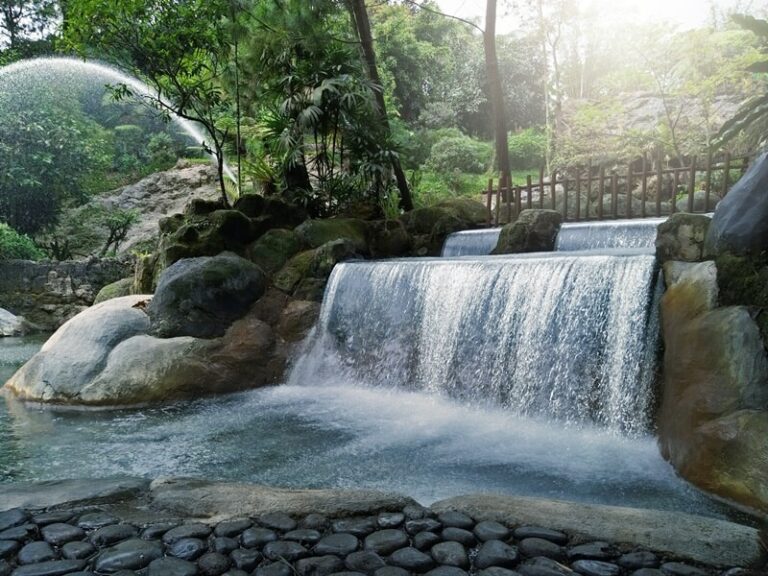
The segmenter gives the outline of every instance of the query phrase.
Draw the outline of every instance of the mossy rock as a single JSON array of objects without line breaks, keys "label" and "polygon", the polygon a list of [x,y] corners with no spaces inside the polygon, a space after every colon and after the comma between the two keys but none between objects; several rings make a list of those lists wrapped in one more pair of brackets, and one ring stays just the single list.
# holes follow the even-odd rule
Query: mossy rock
[{"label": "mossy rock", "polygon": [[246,249],[246,257],[264,270],[268,275],[272,275],[283,267],[287,261],[301,249],[301,240],[292,230],[282,229],[273,229],[268,231]]},{"label": "mossy rock", "polygon": [[443,201],[437,204],[437,207],[444,208],[454,212],[456,216],[476,226],[480,226],[486,224],[488,220],[488,212],[486,206],[479,202],[468,198],[455,198]]},{"label": "mossy rock", "polygon": [[273,277],[273,285],[284,293],[292,294],[303,279],[309,276],[316,250],[313,249],[301,252],[293,256]]},{"label": "mossy rock", "polygon": [[248,217],[238,210],[218,210],[211,213],[209,216],[212,226],[211,234],[217,235],[226,249],[231,250],[237,250],[242,248],[254,239],[251,221]]},{"label": "mossy rock", "polygon": [[277,198],[265,198],[265,203],[262,212],[262,216],[270,217],[274,228],[294,228],[306,220],[309,216],[304,208],[283,201]]},{"label": "mossy rock", "polygon": [[556,239],[562,222],[562,215],[555,210],[537,209],[528,209],[522,211],[517,221],[502,227],[496,247],[492,254],[504,254],[554,251]]},{"label": "mossy rock", "polygon": [[159,258],[157,254],[146,254],[138,257],[133,281],[133,294],[150,294],[154,292],[155,285],[156,271],[158,264]]},{"label": "mossy rock", "polygon": [[98,293],[94,301],[94,305],[109,300],[120,297],[127,296],[134,294],[134,278],[128,277],[104,286]]},{"label": "mossy rock", "polygon": [[429,235],[437,222],[443,217],[452,215],[456,217],[456,212],[452,209],[436,206],[418,208],[404,214],[400,217],[400,221],[404,224],[406,231],[412,235]]},{"label": "mossy rock", "polygon": [[382,220],[369,223],[369,237],[368,242],[371,254],[375,258],[388,258],[402,256],[410,252],[412,245],[412,239],[406,230],[403,224],[398,220]]},{"label": "mossy rock", "polygon": [[705,240],[712,220],[707,216],[700,214],[675,213],[657,227],[656,254],[659,261],[664,262],[671,260],[691,262],[696,262],[706,259],[708,251],[705,247]]},{"label": "mossy rock", "polygon": [[348,260],[360,258],[355,245],[352,241],[346,238],[335,240],[326,243],[316,250],[311,267],[312,276],[316,278],[327,278],[331,273],[336,264]]},{"label": "mossy rock", "polygon": [[170,234],[176,232],[185,222],[184,214],[178,213],[160,219],[158,225],[161,234]]},{"label": "mossy rock", "polygon": [[764,343],[768,344],[768,255],[763,254],[759,256],[741,256],[730,253],[723,253],[716,257],[718,292],[721,306],[741,305],[760,309],[755,319],[758,326]]},{"label": "mossy rock", "polygon": [[239,211],[249,218],[256,218],[262,214],[267,201],[263,196],[255,194],[244,194],[237,199],[232,208]]},{"label": "mossy rock", "polygon": [[295,232],[306,245],[312,248],[316,248],[333,241],[344,239],[350,240],[358,253],[368,253],[367,235],[368,233],[366,221],[348,218],[335,218],[331,219],[308,220],[296,227]]},{"label": "mossy rock", "polygon": [[192,219],[206,216],[217,210],[225,209],[224,204],[219,200],[207,200],[200,198],[193,198],[185,207],[184,215],[188,218]]}]

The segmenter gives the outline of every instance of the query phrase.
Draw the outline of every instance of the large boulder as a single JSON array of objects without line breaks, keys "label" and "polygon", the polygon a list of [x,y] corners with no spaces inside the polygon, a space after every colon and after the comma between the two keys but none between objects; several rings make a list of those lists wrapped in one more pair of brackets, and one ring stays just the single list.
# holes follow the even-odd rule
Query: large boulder
[{"label": "large boulder", "polygon": [[412,239],[406,230],[403,224],[398,220],[382,220],[369,223],[369,237],[368,242],[372,257],[377,258],[388,258],[406,255],[410,250],[412,246]]},{"label": "large boulder", "polygon": [[286,294],[293,294],[296,289],[303,280],[311,275],[311,271],[317,250],[307,250],[299,253],[292,257],[273,277],[273,285]]},{"label": "large boulder", "polygon": [[266,278],[262,270],[250,261],[230,253],[224,253],[214,257],[203,257],[180,260],[164,271],[159,281],[155,295],[149,307],[149,315],[152,321],[152,334],[162,338],[182,336],[193,336],[199,338],[221,337],[233,321],[243,316],[253,303],[261,297],[266,287]]},{"label": "large boulder", "polygon": [[528,209],[522,211],[517,221],[502,227],[497,245],[493,252],[495,254],[502,254],[553,251],[562,220],[561,214],[555,210]]},{"label": "large boulder", "polygon": [[15,315],[4,309],[0,308],[0,337],[17,336],[23,334],[26,330],[26,323],[22,317],[15,316]]},{"label": "large boulder", "polygon": [[273,229],[264,234],[245,251],[247,257],[270,276],[282,268],[288,260],[301,249],[301,240],[292,230],[282,229]]},{"label": "large boulder", "polygon": [[356,251],[360,253],[368,253],[367,234],[367,223],[361,220],[349,218],[335,218],[322,220],[307,220],[294,229],[297,235],[309,248],[317,248],[331,241],[345,239],[353,243]]},{"label": "large boulder", "polygon": [[[748,308],[741,306],[717,307],[718,295],[717,272],[713,261],[696,264],[666,262],[664,267],[667,290],[661,301],[662,327],[665,347],[662,396],[658,416],[658,436],[662,453],[684,477],[696,485],[721,497],[768,512],[768,491],[760,487],[768,475],[768,461],[763,444],[755,445],[756,432],[744,423],[762,422],[761,417],[740,418],[733,415],[754,411],[764,414],[768,406],[768,361],[759,330]],[[745,446],[751,446],[755,449],[752,455]]]},{"label": "large boulder", "polygon": [[657,227],[656,250],[657,257],[662,263],[669,260],[695,262],[700,261],[706,258],[705,239],[712,220],[708,216],[697,214],[675,213]]},{"label": "large boulder", "polygon": [[758,254],[768,249],[768,152],[761,154],[717,206],[706,240],[708,249],[714,253],[727,251],[739,254]]},{"label": "large boulder", "polygon": [[250,312],[227,328],[222,337],[207,339],[190,337],[158,338],[148,334],[150,323],[143,304],[149,296],[129,296],[108,301],[90,308],[71,320],[52,336],[42,349],[6,383],[7,389],[22,399],[54,403],[101,406],[115,406],[163,402],[183,398],[194,398],[204,394],[223,393],[275,383],[281,378],[286,356],[278,343],[272,328],[255,313]]}]

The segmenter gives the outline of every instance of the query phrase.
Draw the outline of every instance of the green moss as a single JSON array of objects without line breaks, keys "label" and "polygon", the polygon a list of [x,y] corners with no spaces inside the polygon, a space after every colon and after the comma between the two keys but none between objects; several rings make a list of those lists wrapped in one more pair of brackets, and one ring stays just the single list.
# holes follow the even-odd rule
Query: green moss
[{"label": "green moss", "polygon": [[759,256],[739,256],[729,253],[724,253],[716,256],[717,276],[720,304],[724,306],[735,305],[742,305],[755,307],[759,309],[756,319],[764,343],[768,343],[768,256],[764,254]]},{"label": "green moss", "polygon": [[246,254],[249,259],[260,267],[268,274],[273,274],[282,268],[289,259],[298,252],[301,246],[301,242],[298,237],[292,230],[280,229],[274,229],[265,233],[247,249]]},{"label": "green moss", "polygon": [[94,305],[108,300],[133,294],[133,289],[134,279],[130,276],[107,285],[102,288],[97,295],[94,301]]},{"label": "green moss", "polygon": [[307,250],[292,257],[275,275],[273,279],[274,286],[285,293],[292,294],[301,281],[310,274],[310,270],[315,256],[316,250]]},{"label": "green moss", "polygon": [[296,233],[306,245],[312,248],[317,248],[327,243],[335,240],[346,239],[350,240],[358,251],[362,253],[368,253],[367,239],[367,226],[364,221],[350,218],[336,218],[323,220],[307,220],[295,229]]}]

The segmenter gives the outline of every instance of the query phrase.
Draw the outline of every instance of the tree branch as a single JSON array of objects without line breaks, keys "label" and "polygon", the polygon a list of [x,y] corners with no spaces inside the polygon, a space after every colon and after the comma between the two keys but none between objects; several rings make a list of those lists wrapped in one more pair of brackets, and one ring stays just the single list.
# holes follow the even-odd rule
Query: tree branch
[{"label": "tree branch", "polygon": [[435,9],[420,4],[415,0],[403,0],[404,3],[415,7],[421,10],[461,22],[477,30],[482,34],[485,33],[484,29],[480,27],[475,23],[469,20],[460,17],[445,13]]}]

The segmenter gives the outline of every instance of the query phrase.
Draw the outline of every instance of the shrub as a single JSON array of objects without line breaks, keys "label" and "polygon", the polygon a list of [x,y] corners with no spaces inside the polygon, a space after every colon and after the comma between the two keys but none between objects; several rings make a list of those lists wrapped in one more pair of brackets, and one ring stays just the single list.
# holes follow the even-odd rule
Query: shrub
[{"label": "shrub", "polygon": [[528,128],[517,133],[509,135],[508,143],[510,166],[513,169],[521,169],[538,168],[544,164],[547,144],[546,135],[540,130],[536,128]]},{"label": "shrub", "polygon": [[22,259],[27,260],[37,260],[43,258],[44,255],[31,238],[23,234],[18,233],[12,228],[6,224],[0,223],[0,260]]},{"label": "shrub", "polygon": [[428,168],[439,173],[448,173],[457,170],[463,173],[482,174],[487,170],[491,160],[493,150],[491,144],[479,141],[459,133],[460,134],[445,137],[439,140],[432,146],[427,164]]}]

